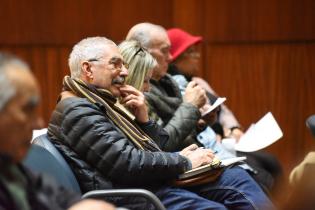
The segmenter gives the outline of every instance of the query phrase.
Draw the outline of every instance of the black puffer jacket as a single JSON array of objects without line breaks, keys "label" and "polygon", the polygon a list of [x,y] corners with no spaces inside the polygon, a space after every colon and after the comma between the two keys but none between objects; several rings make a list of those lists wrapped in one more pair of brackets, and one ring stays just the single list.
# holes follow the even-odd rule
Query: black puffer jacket
[{"label": "black puffer jacket", "polygon": [[[101,107],[91,103],[87,99],[75,97],[70,97],[59,102],[52,116],[48,129],[48,135],[70,164],[76,175],[84,192],[88,190],[110,188],[144,188],[152,190],[156,187],[166,183],[173,179],[179,174],[190,168],[190,162],[184,157],[176,153],[156,152],[143,151],[135,147],[123,133],[104,113]],[[157,127],[152,121],[148,123],[140,126],[147,134],[154,138],[159,138],[158,142],[167,140],[167,134]]]}]

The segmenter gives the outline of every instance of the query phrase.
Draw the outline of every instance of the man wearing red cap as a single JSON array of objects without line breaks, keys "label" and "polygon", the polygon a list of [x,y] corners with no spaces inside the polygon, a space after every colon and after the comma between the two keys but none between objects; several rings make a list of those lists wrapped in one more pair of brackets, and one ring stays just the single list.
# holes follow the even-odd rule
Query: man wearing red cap
[{"label": "man wearing red cap", "polygon": [[[200,78],[193,77],[197,71],[200,63],[200,54],[197,48],[202,40],[202,37],[198,36],[194,36],[178,28],[172,28],[167,31],[171,44],[170,50],[172,57],[172,61],[169,67],[168,71],[178,83],[181,89],[185,89],[185,78],[188,81],[196,81],[202,85],[207,91],[215,95],[217,95],[211,88],[207,82]],[[247,156],[247,162],[255,169],[256,173],[252,173],[252,175],[265,190],[273,192],[276,194],[282,177],[282,167],[276,158],[269,153],[261,152],[253,152],[251,153],[236,153],[241,156]],[[243,133],[238,122],[232,113],[225,105],[221,105],[221,110],[219,113],[219,121],[212,128],[223,137],[225,136],[239,139]],[[229,131],[229,135],[223,132],[218,132],[221,130]],[[249,171],[254,172],[250,168],[246,167]]]},{"label": "man wearing red cap", "polygon": [[[166,131],[170,134],[169,142],[174,143],[166,149],[173,150],[193,131],[200,116],[199,108],[205,103],[199,98],[204,97],[204,91],[194,82],[188,84],[186,91],[182,98],[179,88],[176,83],[167,72],[168,65],[172,58],[170,54],[170,41],[164,28],[160,26],[149,23],[140,23],[131,28],[127,36],[127,40],[136,40],[154,56],[159,65],[155,68],[151,81],[152,88],[146,96],[152,110],[159,118]],[[260,188],[242,168],[237,167],[233,167],[224,170],[218,179],[210,183],[193,187],[185,187],[185,190],[178,188],[167,188],[158,195],[167,209],[272,209],[273,205]],[[201,101],[196,104],[196,100]]]},{"label": "man wearing red cap", "polygon": [[[178,28],[172,28],[167,31],[171,44],[170,52],[172,56],[172,64],[168,71],[172,75],[180,74],[185,76],[188,81],[194,80],[206,90],[212,94],[217,95],[207,82],[201,78],[195,76],[199,66],[200,54],[198,50],[199,44],[202,40],[202,36],[194,36]],[[231,111],[224,105],[222,105],[219,117],[219,120],[222,125],[227,128],[233,128],[232,130],[233,134],[238,135],[240,126],[239,122],[237,120]],[[172,67],[176,65],[177,68]]]}]

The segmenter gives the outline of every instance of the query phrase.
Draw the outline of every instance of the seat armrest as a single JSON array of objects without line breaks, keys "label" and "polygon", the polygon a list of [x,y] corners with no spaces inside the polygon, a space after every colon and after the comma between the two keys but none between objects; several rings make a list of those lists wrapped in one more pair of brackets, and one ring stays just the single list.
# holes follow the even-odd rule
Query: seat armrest
[{"label": "seat armrest", "polygon": [[101,198],[113,196],[122,196],[120,197],[129,196],[136,196],[145,198],[153,204],[157,210],[166,210],[162,203],[161,202],[157,197],[156,195],[155,195],[151,192],[147,190],[141,189],[114,189],[112,190],[96,190],[90,191],[81,196],[83,197],[81,198]]}]

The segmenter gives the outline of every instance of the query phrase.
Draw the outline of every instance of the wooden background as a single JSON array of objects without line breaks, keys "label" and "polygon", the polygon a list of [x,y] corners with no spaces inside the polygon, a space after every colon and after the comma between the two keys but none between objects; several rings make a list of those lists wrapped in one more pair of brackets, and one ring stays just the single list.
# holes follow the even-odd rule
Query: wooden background
[{"label": "wooden background", "polygon": [[268,111],[272,112],[283,130],[284,136],[281,140],[267,149],[278,157],[284,166],[286,173],[309,151],[314,148],[314,140],[305,125],[305,119],[315,112],[314,86],[315,82],[315,1],[311,0],[161,0],[53,0],[49,1],[33,0],[0,0],[0,50],[12,52],[24,58],[31,66],[40,82],[43,99],[39,112],[47,123],[59,92],[63,76],[68,74],[67,59],[72,46],[84,37],[97,35],[105,36],[117,42],[123,40],[130,27],[139,22],[151,22],[162,25],[167,28],[174,27],[180,27],[204,38],[202,67],[199,74],[208,80],[219,94],[228,98],[227,105],[232,109],[245,129]]}]

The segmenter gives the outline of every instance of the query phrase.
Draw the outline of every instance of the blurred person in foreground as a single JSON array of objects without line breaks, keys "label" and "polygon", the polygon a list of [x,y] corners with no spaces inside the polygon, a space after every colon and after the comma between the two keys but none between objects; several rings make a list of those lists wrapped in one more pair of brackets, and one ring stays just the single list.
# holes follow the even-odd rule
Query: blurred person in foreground
[{"label": "blurred person in foreground", "polygon": [[57,210],[61,209],[80,210],[90,209],[101,210],[115,210],[114,206],[105,202],[88,199],[81,201],[79,196],[72,193],[59,186],[52,180],[42,175],[36,175],[31,172],[20,164],[31,145],[30,143],[33,129],[38,128],[40,122],[36,110],[40,100],[39,90],[37,82],[27,65],[19,59],[11,55],[0,52],[0,209],[15,210]]},{"label": "blurred person in foreground", "polygon": [[[293,169],[290,174],[289,178],[290,184],[288,190],[288,196],[286,201],[285,201],[282,209],[314,209],[315,205],[315,182],[314,178],[315,170],[315,151],[311,151],[305,156],[304,160]],[[306,125],[309,129],[314,138],[315,136],[315,115],[311,115],[313,116],[308,117],[306,121]]]}]

